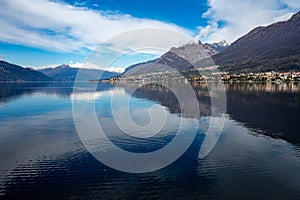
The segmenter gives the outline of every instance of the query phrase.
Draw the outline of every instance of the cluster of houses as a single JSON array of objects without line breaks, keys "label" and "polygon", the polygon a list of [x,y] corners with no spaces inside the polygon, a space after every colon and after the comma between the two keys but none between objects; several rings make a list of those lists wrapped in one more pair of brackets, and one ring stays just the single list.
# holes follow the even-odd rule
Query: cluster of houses
[{"label": "cluster of houses", "polygon": [[170,80],[175,81],[182,81],[187,80],[191,82],[213,81],[234,82],[293,82],[300,82],[300,72],[276,72],[272,71],[272,72],[248,73],[243,73],[231,74],[227,72],[195,73],[187,73],[179,76],[179,73],[175,73],[157,72],[139,75],[133,75],[125,77],[118,78],[114,78],[106,81],[112,82],[110,81],[133,82],[143,82],[162,81],[166,81]]},{"label": "cluster of houses", "polygon": [[240,81],[245,81],[264,82],[285,82],[300,81],[300,72],[276,72],[272,71],[273,72],[248,73],[243,73],[233,74],[225,73],[221,75],[223,81],[228,82],[233,81],[231,82]]}]

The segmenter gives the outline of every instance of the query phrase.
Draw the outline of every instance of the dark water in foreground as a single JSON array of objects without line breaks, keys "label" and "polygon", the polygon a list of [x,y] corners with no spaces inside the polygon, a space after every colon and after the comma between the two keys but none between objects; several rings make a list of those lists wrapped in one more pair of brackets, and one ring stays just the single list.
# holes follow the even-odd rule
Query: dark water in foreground
[{"label": "dark water in foreground", "polygon": [[[104,124],[106,132],[112,141],[127,151],[138,152],[147,152],[162,148],[172,140],[175,135],[166,133],[143,140],[123,135],[117,134],[118,130],[110,124],[112,116],[110,102],[111,96],[116,95],[118,100],[125,97],[132,86],[128,85],[115,87],[108,84],[99,84],[96,92],[88,91],[73,93],[72,83],[50,84],[0,84],[0,199],[300,199],[300,85],[245,84],[239,83],[226,85],[227,103],[226,121],[220,138],[210,154],[204,158],[199,158],[199,150],[205,137],[204,133],[199,130],[190,147],[176,162],[158,171],[141,174],[124,173],[110,168],[102,164],[87,151],[76,131],[72,111],[72,99],[90,104],[94,98],[99,121]],[[150,122],[146,111],[151,107],[164,110],[170,122],[167,123],[170,129],[175,126],[179,116],[180,109],[175,97],[165,88],[153,84],[139,89],[133,95],[130,101],[130,112],[137,124],[146,125]],[[210,99],[206,87],[201,84],[193,84],[200,106],[201,116],[200,121],[207,121],[210,117]],[[118,105],[116,111],[121,111],[123,105]]]}]

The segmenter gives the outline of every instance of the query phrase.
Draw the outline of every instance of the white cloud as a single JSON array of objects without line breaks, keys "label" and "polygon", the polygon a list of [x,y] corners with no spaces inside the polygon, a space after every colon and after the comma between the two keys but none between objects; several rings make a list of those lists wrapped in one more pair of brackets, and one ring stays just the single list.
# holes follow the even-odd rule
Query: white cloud
[{"label": "white cloud", "polygon": [[108,13],[92,10],[82,7],[77,7],[56,1],[52,2],[47,0],[2,0],[0,3],[0,28],[1,26],[0,37],[1,41],[41,48],[64,52],[81,51],[83,48],[92,49],[113,36],[127,31],[145,28],[163,28],[187,34],[191,34],[190,32],[176,25],[155,20],[135,18],[131,16],[112,13]]},{"label": "white cloud", "polygon": [[225,39],[229,41],[229,42],[233,42],[240,37],[258,26],[265,26],[279,21],[283,21],[289,19],[291,15],[299,10],[300,6],[300,0],[225,0],[208,0],[209,10],[202,15],[209,20],[208,25],[204,27],[199,27],[199,33],[198,37],[204,42],[215,42],[220,41]]},{"label": "white cloud", "polygon": [[274,17],[274,21],[277,22],[281,21],[285,21],[289,19],[293,16],[294,13],[288,13],[283,15],[282,15],[278,17]]},{"label": "white cloud", "polygon": [[[176,25],[155,20],[135,18],[129,15],[92,10],[82,6],[76,7],[59,1],[39,0],[0,0],[0,7],[0,41],[29,46],[61,52],[69,52],[91,50],[112,37],[124,32],[134,30],[145,28],[162,28],[186,34],[187,35],[194,35],[189,31]],[[300,0],[208,0],[209,10],[202,16],[209,20],[208,25],[204,27],[199,27],[199,34],[197,38],[204,42],[214,42],[221,41],[225,39],[232,42],[252,29],[258,26],[271,24],[278,21],[282,21],[287,19],[300,8]],[[157,43],[165,43],[167,47],[174,45],[174,41],[164,36],[151,40],[151,44],[155,39]],[[122,44],[118,44],[117,48],[126,46],[130,49],[134,49],[138,46],[141,46],[139,41],[123,44],[127,40],[121,40]],[[147,49],[145,53],[150,53]],[[150,52],[154,54],[158,52]]]},{"label": "white cloud", "polygon": [[300,7],[300,1],[298,0],[282,0],[282,2],[283,2],[289,6],[289,7],[299,9]]},{"label": "white cloud", "polygon": [[111,96],[116,95],[125,94],[125,92],[124,88],[116,88],[112,90],[101,91],[95,92],[88,92],[76,93],[72,93],[70,97],[72,101],[94,101],[104,96]]},{"label": "white cloud", "polygon": [[212,26],[210,25],[207,26],[201,29],[199,35],[199,39],[202,38],[206,38],[212,30]]},{"label": "white cloud", "polygon": [[76,68],[89,69],[96,69],[108,71],[112,72],[116,72],[120,73],[124,72],[125,69],[124,68],[112,67],[105,67],[105,68],[95,64],[91,62],[79,63],[81,62],[78,62],[74,63],[69,63],[70,67]]},{"label": "white cloud", "polygon": [[36,66],[32,66],[28,65],[23,67],[30,68],[37,70],[49,68],[54,68],[62,64],[48,64],[50,65]]}]

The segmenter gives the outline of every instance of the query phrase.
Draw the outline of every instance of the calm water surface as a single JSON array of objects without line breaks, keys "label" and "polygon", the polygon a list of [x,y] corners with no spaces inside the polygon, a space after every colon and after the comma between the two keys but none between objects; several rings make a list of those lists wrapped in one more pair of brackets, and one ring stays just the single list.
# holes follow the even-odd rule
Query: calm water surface
[{"label": "calm water surface", "polygon": [[[200,127],[191,146],[177,161],[159,171],[142,174],[132,174],[117,171],[102,164],[88,152],[77,134],[72,112],[72,100],[79,100],[87,104],[95,102],[98,120],[102,123],[108,137],[121,148],[134,152],[148,152],[162,148],[174,138],[173,131],[180,116],[180,108],[175,97],[168,89],[155,85],[144,86],[134,92],[130,102],[130,112],[136,123],[143,126],[148,124],[150,119],[146,111],[154,105],[160,109],[164,109],[168,118],[167,124],[171,134],[163,133],[144,140],[120,134],[113,121],[110,101],[112,94],[121,99],[131,91],[132,85],[121,85],[99,84],[96,91],[84,91],[73,93],[73,85],[69,83],[44,83],[42,84],[0,84],[0,199],[300,199],[300,85],[296,84],[283,85],[269,84],[226,84],[227,104],[226,121],[220,139],[212,151],[207,157],[200,159],[198,154],[205,136]],[[200,121],[207,121],[210,117],[210,99],[205,84],[193,84],[200,106],[201,116]]]}]

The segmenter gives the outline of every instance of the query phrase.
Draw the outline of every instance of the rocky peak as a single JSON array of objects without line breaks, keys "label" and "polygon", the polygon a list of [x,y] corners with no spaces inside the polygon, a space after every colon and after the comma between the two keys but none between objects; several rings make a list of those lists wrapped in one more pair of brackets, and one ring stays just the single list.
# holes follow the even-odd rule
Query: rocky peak
[{"label": "rocky peak", "polygon": [[176,54],[183,58],[189,62],[193,64],[194,64],[203,59],[209,57],[218,53],[218,51],[213,47],[207,44],[203,44],[199,41],[200,42],[189,43],[183,46],[176,48],[171,48],[170,51],[171,52]]},{"label": "rocky peak", "polygon": [[290,21],[299,20],[300,20],[300,11],[298,12],[291,17]]},{"label": "rocky peak", "polygon": [[57,68],[63,69],[68,68],[72,68],[67,64],[61,64],[63,65],[59,65]]},{"label": "rocky peak", "polygon": [[222,51],[227,48],[230,44],[225,40],[218,42],[209,44],[209,43],[204,44],[208,46],[209,46],[213,48],[218,51],[218,53]]}]

